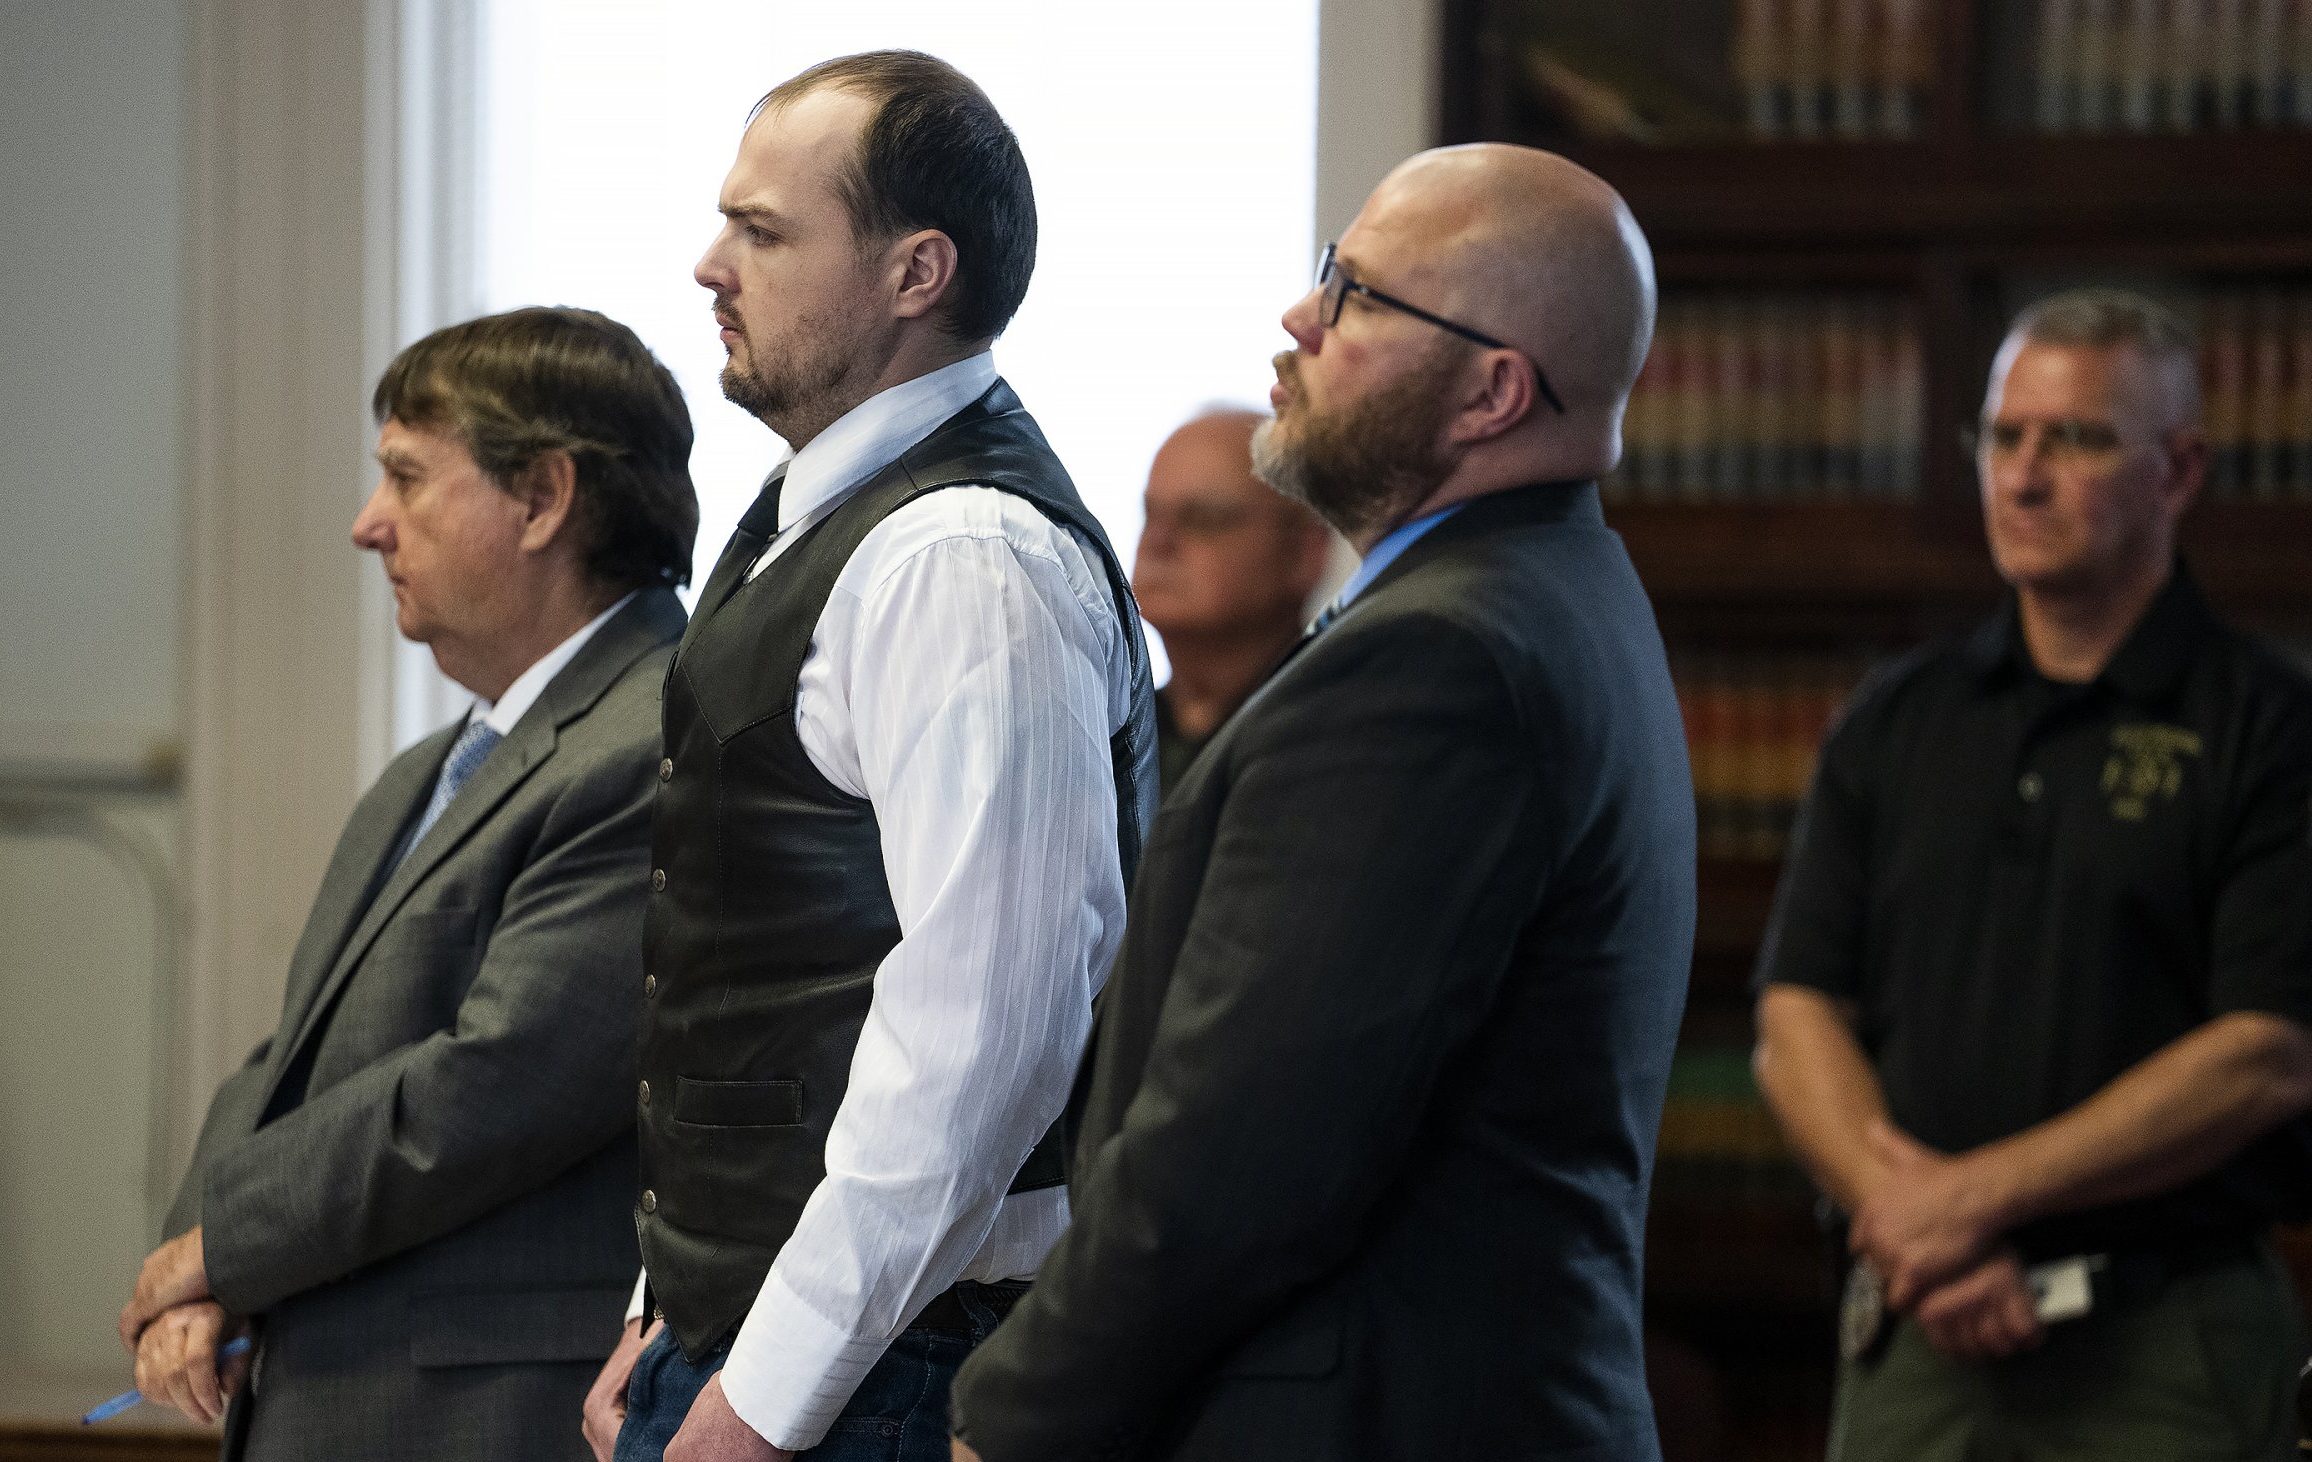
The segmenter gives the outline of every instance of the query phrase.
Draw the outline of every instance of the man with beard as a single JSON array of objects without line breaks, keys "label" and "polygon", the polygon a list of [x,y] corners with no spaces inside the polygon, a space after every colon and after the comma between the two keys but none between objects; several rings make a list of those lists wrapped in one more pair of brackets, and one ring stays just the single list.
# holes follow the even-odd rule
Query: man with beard
[{"label": "man with beard", "polygon": [[1258,469],[1343,531],[1365,561],[1306,643],[1208,745],[1157,821],[1098,1033],[1071,1189],[1076,1221],[1002,1331],[967,1364],[955,1390],[956,1457],[1021,1462],[1085,1459],[1649,1459],[1659,1455],[1641,1363],[1640,1250],[1652,1148],[1682,1005],[1694,914],[1692,801],[1675,698],[1649,604],[1597,501],[1654,316],[1650,253],[1619,196],[1582,168],[1532,149],[1485,145],[1417,155],[1382,183],[1283,321],[1297,348],[1277,358],[1276,418],[1255,440]]},{"label": "man with beard", "polygon": [[1177,784],[1207,740],[1268,676],[1305,628],[1308,603],[1327,571],[1333,539],[1305,505],[1282,496],[1253,474],[1249,441],[1266,416],[1250,410],[1208,410],[1177,429],[1158,450],[1144,494],[1145,517],[1133,568],[1133,587],[1146,622],[1161,635],[1172,675],[1156,697],[1160,777],[1166,790]]},{"label": "man with beard", "polygon": [[1036,241],[1033,193],[1015,138],[978,87],[933,57],[886,51],[825,62],[773,90],[756,109],[720,195],[725,224],[698,265],[729,353],[724,390],[798,450],[747,511],[703,592],[666,684],[637,1098],[642,1184],[636,1211],[647,1293],[587,1401],[583,1426],[599,1457],[680,1461],[888,1458],[943,1442],[946,1386],[961,1358],[1007,1311],[1068,1219],[1059,1122],[1091,1022],[1091,1000],[1122,935],[1124,892],[1155,790],[1148,666],[1122,566],[988,352],[1027,290]]}]

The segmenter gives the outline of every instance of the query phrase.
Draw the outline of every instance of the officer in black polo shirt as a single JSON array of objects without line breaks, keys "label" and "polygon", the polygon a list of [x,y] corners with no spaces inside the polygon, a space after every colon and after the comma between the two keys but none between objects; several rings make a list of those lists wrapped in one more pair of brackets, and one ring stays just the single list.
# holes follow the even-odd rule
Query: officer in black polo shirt
[{"label": "officer in black polo shirt", "polygon": [[2289,1399],[2306,1348],[2294,1295],[2265,1238],[2274,1219],[2303,1217],[2312,1176],[2304,1115],[2312,1100],[2312,684],[2215,618],[2174,556],[2175,526],[2204,476],[2193,347],[2185,327],[2148,299],[2098,289],[2056,296],[2023,314],[1997,356],[1986,401],[1978,459],[1988,539],[2011,602],[1971,636],[1909,656],[1867,682],[1829,741],[1802,815],[1761,958],[1757,1068],[1768,1101],[1815,1178],[1848,1216],[1853,1254],[1832,1459],[2272,1458],[2295,1456]]}]

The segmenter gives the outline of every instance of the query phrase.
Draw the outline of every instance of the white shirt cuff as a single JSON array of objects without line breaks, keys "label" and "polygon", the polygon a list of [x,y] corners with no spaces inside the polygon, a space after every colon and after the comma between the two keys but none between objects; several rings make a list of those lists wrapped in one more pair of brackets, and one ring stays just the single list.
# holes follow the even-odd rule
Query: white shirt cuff
[{"label": "white shirt cuff", "polygon": [[643,1316],[645,1312],[648,1277],[646,1268],[638,1276],[629,1305],[624,1318],[628,1323]]},{"label": "white shirt cuff", "polygon": [[797,1453],[819,1444],[871,1369],[887,1350],[892,1337],[857,1337],[823,1319],[774,1273],[768,1276],[753,1308],[741,1328],[721,1375],[725,1397],[741,1420],[772,1445]]}]

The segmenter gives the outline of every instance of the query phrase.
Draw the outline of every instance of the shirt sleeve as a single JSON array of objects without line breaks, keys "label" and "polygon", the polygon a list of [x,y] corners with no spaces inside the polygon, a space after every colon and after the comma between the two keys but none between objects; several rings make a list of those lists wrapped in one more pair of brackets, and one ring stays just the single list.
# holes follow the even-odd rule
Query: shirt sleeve
[{"label": "shirt sleeve", "polygon": [[2252,1011],[2285,1016],[2312,1026],[2312,696],[2296,695],[2266,709],[2249,735],[2215,889],[2211,925],[2210,1002],[2213,1013]]},{"label": "shirt sleeve", "polygon": [[1111,756],[1111,657],[1121,640],[1112,607],[1102,625],[1054,553],[1058,528],[1045,535],[966,531],[937,536],[882,565],[820,621],[825,720],[804,737],[822,771],[874,802],[901,939],[877,970],[870,1009],[827,1146],[827,1172],[766,1279],[723,1372],[725,1393],[740,1418],[772,1444],[798,1451],[817,1444],[894,1336],[957,1277],[988,1237],[1006,1190],[1039,1139],[1063,1111],[1090,1027],[1092,995],[1121,934],[1122,889]]},{"label": "shirt sleeve", "polygon": [[1869,809],[1877,754],[1871,730],[1875,698],[1866,682],[1825,742],[1810,787],[1796,819],[1754,975],[1755,988],[1781,983],[1806,987],[1843,1000],[1859,997],[1863,972],[1864,927],[1869,885]]}]

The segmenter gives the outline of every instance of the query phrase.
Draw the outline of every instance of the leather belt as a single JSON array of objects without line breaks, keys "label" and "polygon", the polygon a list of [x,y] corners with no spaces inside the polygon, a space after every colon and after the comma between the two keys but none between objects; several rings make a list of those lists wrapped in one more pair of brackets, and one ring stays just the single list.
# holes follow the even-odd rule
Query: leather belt
[{"label": "leather belt", "polygon": [[907,1328],[913,1330],[965,1336],[975,1335],[980,1322],[966,1303],[966,1297],[995,1316],[999,1323],[1031,1286],[1025,1279],[989,1283],[963,1281],[936,1296]]}]

